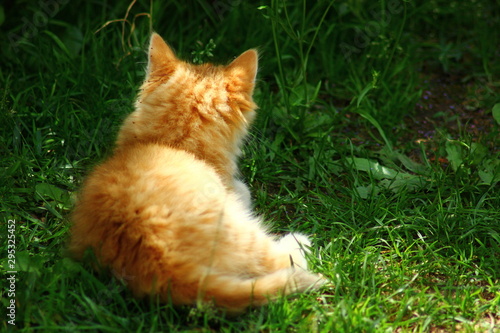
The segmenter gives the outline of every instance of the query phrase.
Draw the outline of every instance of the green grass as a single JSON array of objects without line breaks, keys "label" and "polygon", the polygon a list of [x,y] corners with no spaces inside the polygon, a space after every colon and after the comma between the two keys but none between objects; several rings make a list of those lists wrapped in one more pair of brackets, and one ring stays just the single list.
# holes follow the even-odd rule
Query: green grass
[{"label": "green grass", "polygon": [[[152,332],[162,331],[265,332],[283,331],[300,332],[493,332],[500,329],[500,179],[499,126],[492,111],[499,102],[500,10],[496,1],[360,1],[256,2],[234,1],[137,1],[126,18],[128,3],[112,4],[105,1],[75,1],[63,6],[54,2],[18,1],[0,7],[0,39],[4,42],[0,52],[0,155],[2,309],[9,304],[7,277],[8,265],[8,220],[16,220],[16,327],[7,324],[2,317],[1,330],[39,331]],[[130,112],[146,62],[144,50],[152,26],[187,60],[225,62],[248,48],[259,47],[261,58],[256,101],[260,108],[240,168],[251,188],[257,212],[263,215],[276,233],[295,230],[314,235],[312,267],[332,282],[318,292],[286,298],[233,319],[208,308],[177,308],[151,300],[135,300],[122,283],[90,269],[90,263],[74,263],[63,255],[72,200],[86,172],[109,154],[120,122]]]}]

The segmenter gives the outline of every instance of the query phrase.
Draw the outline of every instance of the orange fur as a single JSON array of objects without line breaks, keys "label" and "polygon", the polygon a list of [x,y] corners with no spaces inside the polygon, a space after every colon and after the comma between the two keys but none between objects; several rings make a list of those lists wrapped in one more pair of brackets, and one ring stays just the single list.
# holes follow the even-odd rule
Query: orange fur
[{"label": "orange fur", "polygon": [[[180,61],[159,35],[153,34],[151,38],[147,76],[141,88],[134,112],[129,115],[120,129],[114,153],[106,162],[95,168],[86,180],[73,213],[69,250],[79,260],[87,248],[92,249],[101,265],[109,267],[120,277],[126,276],[128,285],[137,296],[157,294],[165,301],[170,300],[175,304],[194,304],[199,300],[211,302],[229,311],[240,311],[251,305],[261,305],[277,295],[303,291],[323,283],[321,276],[308,272],[303,250],[310,244],[306,236],[294,233],[278,240],[269,235],[259,219],[251,215],[248,188],[237,179],[236,159],[240,153],[240,145],[254,116],[256,106],[252,99],[257,66],[257,52],[253,50],[246,51],[227,66],[201,65],[197,66]],[[291,257],[296,265],[291,267]]]}]

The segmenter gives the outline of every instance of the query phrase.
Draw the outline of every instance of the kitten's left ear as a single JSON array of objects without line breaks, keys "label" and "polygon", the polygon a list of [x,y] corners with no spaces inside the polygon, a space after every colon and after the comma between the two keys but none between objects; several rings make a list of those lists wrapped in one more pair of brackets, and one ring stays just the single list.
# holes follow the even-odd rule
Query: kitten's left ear
[{"label": "kitten's left ear", "polygon": [[227,69],[231,75],[237,77],[245,82],[254,83],[256,76],[258,68],[258,52],[254,49],[250,49],[245,52],[238,57],[228,65]]},{"label": "kitten's left ear", "polygon": [[150,42],[148,53],[148,63],[147,72],[148,76],[156,72],[163,75],[166,73],[172,72],[176,65],[178,60],[172,50],[162,38],[161,36],[154,32],[151,37]]}]

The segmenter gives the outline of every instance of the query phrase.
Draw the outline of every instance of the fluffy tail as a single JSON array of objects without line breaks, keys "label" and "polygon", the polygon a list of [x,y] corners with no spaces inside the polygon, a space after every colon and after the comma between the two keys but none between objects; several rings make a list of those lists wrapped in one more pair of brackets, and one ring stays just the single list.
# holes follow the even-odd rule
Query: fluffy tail
[{"label": "fluffy tail", "polygon": [[318,288],[327,281],[321,276],[302,269],[290,267],[276,271],[270,274],[250,279],[246,279],[239,277],[210,273],[201,281],[199,289],[201,293],[200,298],[209,301],[214,301],[217,306],[225,309],[229,312],[240,312],[251,306],[259,306],[264,304],[280,295],[284,295]]}]

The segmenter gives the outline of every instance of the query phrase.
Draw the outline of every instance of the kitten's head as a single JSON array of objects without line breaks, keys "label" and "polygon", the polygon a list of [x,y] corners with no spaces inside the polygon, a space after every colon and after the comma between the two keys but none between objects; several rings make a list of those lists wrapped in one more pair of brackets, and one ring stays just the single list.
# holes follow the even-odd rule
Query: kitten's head
[{"label": "kitten's head", "polygon": [[127,119],[121,129],[118,139],[118,145],[155,142],[191,152],[203,159],[208,160],[222,157],[211,156],[218,152],[233,160],[239,153],[239,143],[246,133],[248,126],[254,118],[256,106],[252,99],[258,63],[258,56],[256,50],[248,50],[226,66],[218,66],[210,64],[194,65],[180,60],[158,34],[153,33],[149,47],[147,73],[136,104],[136,110]]}]

